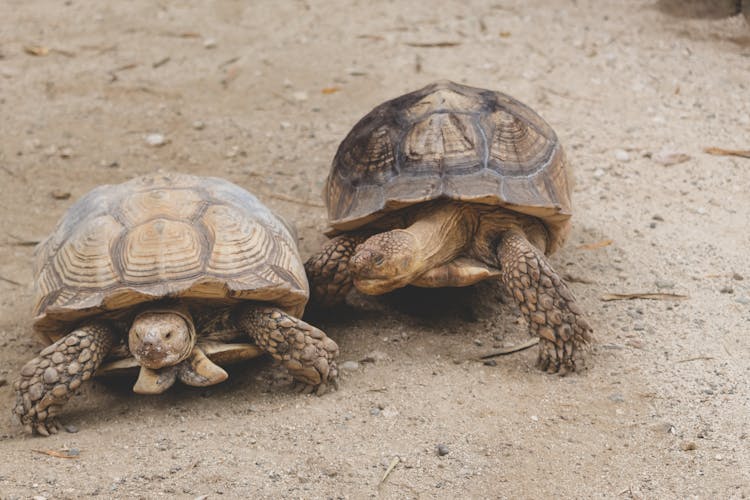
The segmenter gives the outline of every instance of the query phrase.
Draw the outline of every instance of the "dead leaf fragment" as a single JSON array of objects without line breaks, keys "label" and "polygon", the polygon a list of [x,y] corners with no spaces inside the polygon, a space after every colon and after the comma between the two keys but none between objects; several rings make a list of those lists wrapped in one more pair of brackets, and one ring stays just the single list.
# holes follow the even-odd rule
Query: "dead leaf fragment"
[{"label": "dead leaf fragment", "polygon": [[508,347],[502,348],[482,355],[476,360],[483,360],[514,353],[530,348],[539,343],[539,337],[534,337],[520,344]]},{"label": "dead leaf fragment", "polygon": [[79,457],[79,453],[72,453],[73,450],[49,450],[33,449],[32,451],[38,453],[43,454],[57,458],[71,459],[75,459]]},{"label": "dead leaf fragment", "polygon": [[746,158],[750,158],[750,150],[739,150],[725,149],[717,147],[706,147],[703,151],[711,155],[730,156],[736,156]]},{"label": "dead leaf fragment", "polygon": [[605,247],[609,246],[613,243],[613,239],[606,239],[595,242],[581,245],[576,248],[586,250],[591,250]]},{"label": "dead leaf fragment", "polygon": [[684,300],[690,297],[686,295],[668,293],[646,292],[641,293],[612,293],[604,294],[601,298],[602,301],[626,300],[637,299],[660,300]]},{"label": "dead leaf fragment", "polygon": [[44,46],[38,45],[28,45],[23,47],[24,51],[28,54],[35,56],[45,56],[49,54],[50,50],[49,48]]},{"label": "dead leaf fragment", "polygon": [[380,481],[379,485],[382,485],[386,480],[392,471],[393,471],[400,461],[400,457],[395,457],[390,463],[388,467]]},{"label": "dead leaf fragment", "polygon": [[658,152],[653,154],[652,157],[653,160],[658,163],[665,166],[669,166],[674,165],[685,162],[691,159],[689,155],[684,153],[668,150],[663,149]]},{"label": "dead leaf fragment", "polygon": [[407,42],[406,45],[408,46],[420,48],[443,48],[452,47],[456,46],[461,45],[461,42],[449,41],[442,42],[434,42],[430,43],[414,42]]},{"label": "dead leaf fragment", "polygon": [[341,89],[338,87],[326,87],[321,90],[321,93],[325,95],[329,95],[340,91]]}]

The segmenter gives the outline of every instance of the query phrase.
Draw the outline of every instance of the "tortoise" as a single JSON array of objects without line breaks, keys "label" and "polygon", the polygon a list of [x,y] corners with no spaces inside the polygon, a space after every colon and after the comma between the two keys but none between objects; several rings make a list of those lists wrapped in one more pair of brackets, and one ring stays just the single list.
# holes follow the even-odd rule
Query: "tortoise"
[{"label": "tortoise", "polygon": [[497,277],[516,301],[532,332],[540,338],[538,364],[542,370],[564,374],[575,370],[582,348],[590,339],[591,329],[568,286],[545,257],[561,247],[570,229],[572,180],[561,144],[552,128],[532,109],[506,94],[442,80],[377,106],[354,126],[337,150],[323,191],[330,225],[327,235],[332,239],[304,264],[311,284],[313,305],[330,306],[341,303],[353,286],[364,294],[377,295],[408,285],[425,287],[464,286]]},{"label": "tortoise", "polygon": [[174,173],[154,173],[119,184],[99,186],[78,200],[60,220],[53,233],[36,247],[34,329],[48,346],[23,367],[15,384],[16,402],[13,411],[28,433],[46,435],[57,432],[56,416],[65,402],[100,368],[105,372],[138,365],[140,371],[133,390],[141,394],[158,394],[168,389],[177,379],[191,386],[210,386],[229,377],[221,365],[268,353],[286,367],[303,390],[323,392],[336,380],[338,346],[321,331],[300,319],[310,294],[293,228],[244,189],[223,179]]}]

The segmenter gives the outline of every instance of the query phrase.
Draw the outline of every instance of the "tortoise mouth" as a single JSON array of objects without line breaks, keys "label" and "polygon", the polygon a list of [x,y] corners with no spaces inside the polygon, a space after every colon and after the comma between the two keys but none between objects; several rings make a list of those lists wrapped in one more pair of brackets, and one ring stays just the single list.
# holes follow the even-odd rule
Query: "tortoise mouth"
[{"label": "tortoise mouth", "polygon": [[412,280],[412,275],[405,275],[405,276],[382,278],[354,278],[353,282],[355,286],[359,291],[368,295],[380,295],[408,285]]},{"label": "tortoise mouth", "polygon": [[192,351],[196,341],[195,329],[192,320],[186,312],[170,309],[165,310],[148,310],[138,315],[133,321],[128,338],[129,350],[141,366],[154,370],[175,365],[187,358]]}]

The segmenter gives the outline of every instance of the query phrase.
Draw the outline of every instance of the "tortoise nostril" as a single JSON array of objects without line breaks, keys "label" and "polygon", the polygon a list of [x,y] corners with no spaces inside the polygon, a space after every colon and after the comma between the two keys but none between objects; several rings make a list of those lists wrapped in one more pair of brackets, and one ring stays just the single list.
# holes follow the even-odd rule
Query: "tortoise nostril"
[{"label": "tortoise nostril", "polygon": [[171,338],[172,334],[172,332],[170,331],[165,334],[165,339],[168,340]]}]

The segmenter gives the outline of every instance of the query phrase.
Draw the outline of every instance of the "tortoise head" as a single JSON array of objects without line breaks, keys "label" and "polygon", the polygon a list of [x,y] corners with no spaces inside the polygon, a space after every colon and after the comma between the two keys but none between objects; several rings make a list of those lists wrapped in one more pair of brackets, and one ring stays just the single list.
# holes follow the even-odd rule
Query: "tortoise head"
[{"label": "tortoise head", "polygon": [[405,230],[398,229],[374,235],[358,246],[349,263],[349,270],[353,278],[355,286],[364,293],[372,295],[381,294],[407,285],[422,272],[419,243],[415,235]]},{"label": "tortoise head", "polygon": [[136,316],[130,328],[128,342],[131,353],[140,365],[152,369],[156,369],[175,365],[188,357],[192,351],[196,341],[195,329],[191,316],[186,312],[169,309],[160,310],[149,309]]}]

